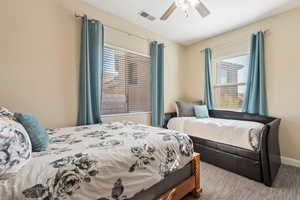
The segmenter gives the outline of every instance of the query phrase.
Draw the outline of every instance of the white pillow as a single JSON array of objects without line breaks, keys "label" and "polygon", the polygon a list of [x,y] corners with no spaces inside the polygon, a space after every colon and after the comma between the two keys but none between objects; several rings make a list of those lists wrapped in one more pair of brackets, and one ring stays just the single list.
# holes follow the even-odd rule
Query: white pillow
[{"label": "white pillow", "polygon": [[6,108],[1,106],[0,109],[0,118],[5,117],[12,119],[14,116],[15,115]]},{"label": "white pillow", "polygon": [[7,174],[15,173],[25,165],[29,161],[31,157],[32,149],[30,139],[25,129],[22,125],[15,121],[4,117],[0,117],[0,179],[7,178]]}]

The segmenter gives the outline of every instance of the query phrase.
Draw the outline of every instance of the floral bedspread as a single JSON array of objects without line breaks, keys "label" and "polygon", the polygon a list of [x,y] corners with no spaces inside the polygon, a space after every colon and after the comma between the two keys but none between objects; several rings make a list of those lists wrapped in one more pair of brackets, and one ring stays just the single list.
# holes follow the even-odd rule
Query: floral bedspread
[{"label": "floral bedspread", "polygon": [[162,180],[172,172],[183,167],[192,160],[193,148],[192,142],[188,136],[182,133],[165,129],[150,127],[144,125],[127,122],[116,122],[116,123],[56,129],[49,130],[49,150],[45,152],[33,153],[33,158],[16,174],[6,180],[0,180],[0,192],[1,200],[76,200],[124,200],[132,198],[135,194],[147,189]]}]

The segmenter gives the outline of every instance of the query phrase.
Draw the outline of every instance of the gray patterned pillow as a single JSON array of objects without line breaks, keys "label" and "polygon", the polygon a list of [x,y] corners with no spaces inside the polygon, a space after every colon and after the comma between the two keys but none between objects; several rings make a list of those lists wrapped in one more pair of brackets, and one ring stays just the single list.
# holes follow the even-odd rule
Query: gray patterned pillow
[{"label": "gray patterned pillow", "polygon": [[13,120],[7,119],[9,118],[0,117],[0,179],[7,178],[7,175],[16,172],[22,167],[30,160],[32,151],[31,147],[31,143],[28,135],[26,131],[22,125]]},{"label": "gray patterned pillow", "polygon": [[14,117],[14,113],[10,112],[7,108],[1,106],[0,109],[0,118],[5,117],[10,118],[8,119],[13,119]]},{"label": "gray patterned pillow", "polygon": [[192,102],[186,102],[178,101],[176,102],[177,110],[177,117],[191,117],[195,116],[194,107],[195,105],[199,105],[203,104],[202,101]]}]

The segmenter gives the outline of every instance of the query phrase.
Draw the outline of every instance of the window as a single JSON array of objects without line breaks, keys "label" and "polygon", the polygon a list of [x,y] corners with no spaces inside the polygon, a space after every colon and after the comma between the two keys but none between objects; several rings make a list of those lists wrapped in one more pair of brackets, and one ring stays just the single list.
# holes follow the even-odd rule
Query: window
[{"label": "window", "polygon": [[214,97],[215,107],[218,109],[241,110],[244,100],[245,95],[249,64],[249,54],[245,55],[237,56],[224,59],[219,59],[215,62],[214,79]]},{"label": "window", "polygon": [[150,58],[145,56],[140,55],[129,51],[109,46],[104,46],[104,60],[103,81],[102,104],[102,114],[114,114],[129,113],[146,112],[150,112],[151,108],[150,68]]}]

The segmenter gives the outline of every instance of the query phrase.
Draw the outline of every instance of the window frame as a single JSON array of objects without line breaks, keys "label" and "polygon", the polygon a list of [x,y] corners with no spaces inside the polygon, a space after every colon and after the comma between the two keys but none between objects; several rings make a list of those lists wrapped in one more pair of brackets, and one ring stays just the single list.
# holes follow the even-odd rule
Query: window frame
[{"label": "window frame", "polygon": [[[149,55],[145,54],[135,51],[124,48],[117,46],[106,43],[104,43],[103,48],[109,48],[114,49],[119,51],[123,51],[129,53],[144,57],[149,59],[152,57]],[[100,110],[101,116],[104,117],[122,116],[139,115],[147,115],[152,114],[152,111],[146,112],[140,111],[142,112],[130,112],[122,113],[106,114],[102,114],[102,110]],[[149,64],[151,68],[151,59],[149,63]],[[151,77],[151,70],[149,70],[150,76]],[[102,101],[101,99],[101,103],[102,105]],[[102,92],[101,97],[103,94]],[[126,97],[127,99],[129,98],[127,97]],[[151,107],[153,106],[151,105],[150,105]],[[150,102],[151,104],[151,99]],[[151,82],[151,78],[150,79]]]},{"label": "window frame", "polygon": [[106,47],[118,50],[123,51],[134,54],[148,58],[151,58],[150,55],[146,54],[131,50],[117,46],[106,43],[104,43],[104,48]]},{"label": "window frame", "polygon": [[[246,56],[250,56],[250,51],[243,51],[239,53],[235,53],[228,55],[216,58],[213,57],[212,62],[212,74],[213,94],[214,94],[215,92],[215,88],[219,88],[229,86],[245,86],[247,85],[247,81],[244,83],[235,83],[217,84],[217,73],[216,67],[217,69],[217,63],[225,59],[228,59],[236,57]],[[242,112],[242,108],[238,109],[230,108],[219,108],[215,107],[215,109],[220,110],[224,110],[233,111]],[[215,96],[213,95],[214,100],[215,102]],[[247,75],[248,77],[248,74]]]}]

